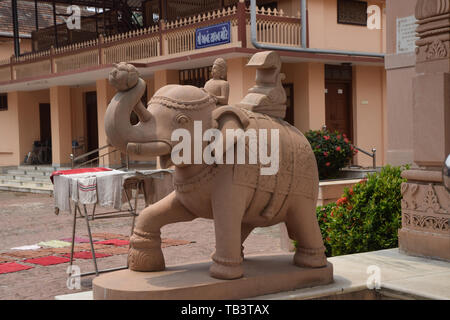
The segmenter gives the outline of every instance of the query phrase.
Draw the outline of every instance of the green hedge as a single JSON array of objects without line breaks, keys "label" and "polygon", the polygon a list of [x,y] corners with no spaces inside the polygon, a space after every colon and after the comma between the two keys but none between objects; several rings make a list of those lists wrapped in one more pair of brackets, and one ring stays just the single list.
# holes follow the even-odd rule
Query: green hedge
[{"label": "green hedge", "polygon": [[409,167],[396,167],[386,166],[378,173],[369,174],[367,178],[350,188],[346,188],[341,198],[335,203],[317,207],[317,215],[324,242],[327,249],[327,256],[333,256],[378,250],[397,247],[398,243],[398,230],[401,226],[401,185],[406,179],[401,178],[401,172]]}]

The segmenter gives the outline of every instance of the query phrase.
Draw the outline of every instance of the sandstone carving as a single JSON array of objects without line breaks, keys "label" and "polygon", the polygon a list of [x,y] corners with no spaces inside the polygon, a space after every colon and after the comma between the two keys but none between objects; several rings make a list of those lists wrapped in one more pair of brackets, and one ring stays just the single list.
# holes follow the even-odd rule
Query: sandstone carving
[{"label": "sandstone carving", "polygon": [[[141,121],[133,127],[128,120],[131,111],[140,108],[139,102],[145,88],[142,78],[133,86],[122,86],[117,84],[127,83],[130,73],[117,72],[113,70],[109,80],[120,89],[109,105],[105,117],[105,129],[110,143],[122,151],[150,156],[159,156],[163,167],[167,167],[173,164],[171,155],[178,141],[171,141],[171,133],[177,129],[185,129],[194,136],[195,123],[202,122],[201,137],[207,129],[216,128],[225,138],[227,129],[257,130],[266,129],[269,134],[275,130],[279,133],[279,143],[270,139],[264,147],[271,151],[274,143],[279,147],[279,170],[274,175],[261,175],[261,170],[268,166],[259,160],[255,163],[250,163],[247,151],[245,164],[215,163],[194,163],[193,155],[186,161],[175,165],[174,182],[174,191],[160,201],[145,208],[138,216],[128,257],[130,269],[137,271],[157,271],[165,269],[165,263],[161,248],[160,228],[167,224],[192,220],[198,217],[213,219],[215,228],[216,250],[212,257],[213,262],[210,268],[210,276],[221,279],[233,279],[242,277],[243,248],[242,244],[255,227],[263,227],[285,222],[291,238],[297,240],[298,247],[294,257],[294,265],[310,268],[321,268],[327,265],[322,239],[315,212],[318,190],[318,172],[314,154],[307,140],[299,130],[282,120],[254,110],[231,105],[217,107],[216,98],[205,90],[190,86],[168,85],[158,90],[148,103],[148,107],[138,113]],[[286,98],[279,91],[281,80],[279,72],[281,63],[278,57],[269,52],[263,55],[257,54],[252,58],[258,67],[257,84],[250,93],[258,96],[255,106],[281,107]],[[233,140],[229,145],[224,140],[223,157],[232,152],[237,155],[238,142]],[[245,150],[249,151],[249,140],[245,144]],[[202,148],[208,144],[203,140]]]},{"label": "sandstone carving", "polygon": [[244,98],[237,106],[253,111],[266,114],[275,117],[284,118],[286,111],[286,101],[287,99],[285,91],[282,85],[282,81],[285,77],[284,74],[280,73],[281,67],[281,61],[278,54],[273,51],[265,51],[254,54],[248,63],[247,66],[256,68],[256,85],[248,90],[248,94]]},{"label": "sandstone carving", "polygon": [[227,105],[229,96],[229,85],[227,81],[226,82],[227,68],[226,61],[222,58],[217,58],[214,62],[211,73],[212,77],[213,78],[207,81],[204,87],[207,92],[217,99],[217,106]]}]

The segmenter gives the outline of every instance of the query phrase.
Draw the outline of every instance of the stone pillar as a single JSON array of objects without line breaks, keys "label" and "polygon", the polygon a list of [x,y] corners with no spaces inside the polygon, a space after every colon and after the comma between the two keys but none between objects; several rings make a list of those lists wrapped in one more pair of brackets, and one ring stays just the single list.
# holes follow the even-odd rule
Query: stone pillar
[{"label": "stone pillar", "polygon": [[70,155],[72,152],[71,107],[70,87],[64,86],[50,87],[50,99],[51,121],[52,151],[52,158],[53,166],[70,166]]},{"label": "stone pillar", "polygon": [[[100,148],[107,145],[107,138],[106,133],[104,127],[104,121],[106,110],[108,106],[116,91],[113,87],[109,85],[108,79],[102,79],[96,81],[97,99],[97,107],[98,129],[98,143]],[[103,166],[118,167],[121,165],[121,159],[120,152],[115,152],[103,157],[100,161],[99,166]],[[114,150],[116,148],[109,147],[100,151],[100,156],[105,154]]]},{"label": "stone pillar", "polygon": [[22,162],[20,150],[19,129],[19,97],[21,93],[17,91],[13,92],[9,92],[7,96],[8,102],[8,110],[0,111],[0,133],[1,137],[0,152],[0,166],[18,166]]},{"label": "stone pillar", "polygon": [[179,84],[179,71],[177,70],[156,70],[154,74],[154,90],[155,92],[162,87],[169,84]]},{"label": "stone pillar", "polygon": [[[150,79],[145,79],[147,87],[147,98],[149,101],[154,94],[155,92],[155,79],[153,78],[148,78]],[[147,106],[146,104],[145,106]]]},{"label": "stone pillar", "polygon": [[245,96],[248,92],[248,88],[249,89],[255,85],[256,72],[256,68],[246,67],[246,65],[248,62],[248,58],[244,57],[237,58],[227,59],[227,80],[229,83],[230,88],[229,93],[229,99],[228,104],[234,104],[240,102]]},{"label": "stone pillar", "polygon": [[[353,129],[353,143],[363,150],[369,150],[376,149],[376,165],[379,166],[383,165],[384,153],[384,143],[383,139],[384,135],[384,109],[385,103],[383,93],[384,80],[386,76],[383,67],[371,66],[353,66],[353,92],[352,105]],[[366,167],[372,167],[373,163],[373,159],[359,152],[354,159],[356,164]]]},{"label": "stone pillar", "polygon": [[413,162],[413,144],[412,140],[413,134],[412,108],[413,104],[412,83],[415,73],[415,63],[416,59],[414,48],[406,48],[399,45],[402,43],[401,38],[397,39],[399,26],[399,21],[414,17],[414,11],[416,0],[396,0],[396,1],[386,1],[387,23],[387,53],[385,57],[386,80],[389,85],[387,86],[386,101],[387,106],[385,115],[387,128],[385,150],[385,159],[387,164],[398,166]]},{"label": "stone pillar", "polygon": [[305,132],[311,129],[316,130],[321,129],[325,122],[325,83],[324,64],[320,63],[310,63],[285,64],[282,68],[282,72],[286,75],[286,82],[293,82],[294,88],[294,124],[301,132]]},{"label": "stone pillar", "polygon": [[399,231],[399,249],[405,253],[441,259],[450,260],[450,194],[443,185],[441,172],[446,155],[450,153],[450,18],[450,0],[417,0],[415,16],[418,24],[416,31],[419,39],[416,43],[416,75],[413,81],[413,153],[414,161],[420,168],[406,171],[402,174],[408,181],[402,184],[402,227]]}]

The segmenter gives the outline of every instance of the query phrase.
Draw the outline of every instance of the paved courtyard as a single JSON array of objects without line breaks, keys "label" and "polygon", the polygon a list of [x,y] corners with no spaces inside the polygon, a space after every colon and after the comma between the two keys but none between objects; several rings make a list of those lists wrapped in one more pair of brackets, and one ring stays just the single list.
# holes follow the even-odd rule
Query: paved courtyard
[{"label": "paved courtyard", "polygon": [[[4,192],[0,191],[0,256],[5,256],[14,247],[36,244],[43,241],[58,240],[71,237],[73,220],[69,213],[65,212],[55,215],[53,197],[46,195],[24,193]],[[66,271],[69,263],[46,266],[42,266],[24,262],[23,258],[7,256],[17,263],[34,268],[11,273],[0,274],[0,299],[51,299],[59,295],[91,290],[93,276],[82,277],[80,290],[72,290],[67,288],[67,275]],[[215,247],[213,221],[204,219],[197,219],[193,221],[165,226],[162,230],[162,239],[184,240],[190,243],[162,248],[168,266],[172,265],[209,259]],[[270,253],[282,252],[280,246],[278,226],[268,228],[256,229],[245,242],[245,254]],[[129,235],[131,226],[131,217],[108,219],[90,221],[92,233],[111,233]],[[120,267],[126,265],[126,253],[97,259],[99,269]],[[88,259],[75,259],[74,264],[79,266],[82,273],[94,271],[92,260]],[[87,232],[85,220],[77,220],[77,237],[87,237]],[[138,211],[143,208],[143,201],[139,201]]]}]

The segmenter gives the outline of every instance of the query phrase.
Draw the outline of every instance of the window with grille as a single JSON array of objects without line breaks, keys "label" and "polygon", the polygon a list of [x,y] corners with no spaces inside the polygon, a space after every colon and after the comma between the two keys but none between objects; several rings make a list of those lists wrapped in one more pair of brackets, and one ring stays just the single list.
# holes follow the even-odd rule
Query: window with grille
[{"label": "window with grille", "polygon": [[363,1],[351,0],[338,0],[337,17],[337,22],[341,24],[347,24],[363,26],[367,26],[367,2]]},{"label": "window with grille", "polygon": [[179,83],[182,85],[190,85],[195,86],[200,88],[204,87],[205,83],[211,78],[211,74],[212,66],[211,66],[199,68],[192,69],[180,70],[179,73]]}]

